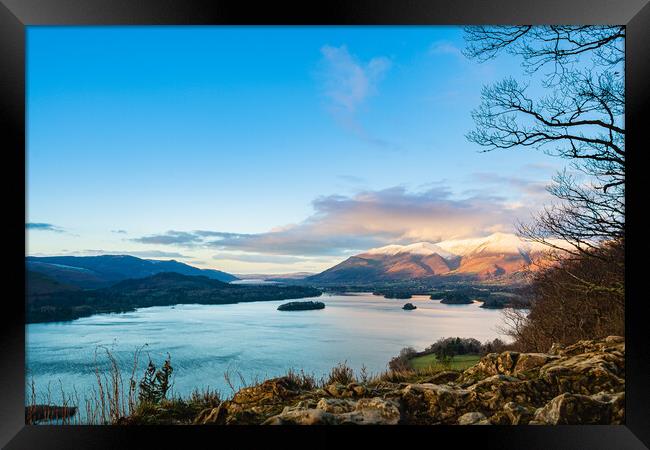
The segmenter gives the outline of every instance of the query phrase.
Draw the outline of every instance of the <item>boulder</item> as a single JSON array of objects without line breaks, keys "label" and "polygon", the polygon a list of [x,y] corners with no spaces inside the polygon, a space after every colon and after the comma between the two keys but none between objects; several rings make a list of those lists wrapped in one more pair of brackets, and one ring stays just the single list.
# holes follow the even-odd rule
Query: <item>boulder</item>
[{"label": "boulder", "polygon": [[329,399],[323,398],[318,403],[316,408],[306,409],[298,408],[284,411],[280,414],[269,418],[262,424],[271,425],[329,425],[340,424],[363,425],[395,425],[400,421],[400,414],[398,406],[394,401],[378,398],[365,398],[357,401],[337,399]]},{"label": "boulder", "polygon": [[339,383],[335,383],[328,385],[324,390],[332,396],[337,397],[344,395],[343,394],[346,390],[345,386]]},{"label": "boulder", "polygon": [[561,356],[573,356],[588,353],[613,351],[620,350],[624,351],[624,338],[617,336],[609,336],[608,338],[599,341],[589,340],[582,340],[570,345],[560,348],[559,345],[555,352]]},{"label": "boulder", "polygon": [[526,375],[530,376],[535,374],[541,366],[545,365],[550,361],[561,358],[558,356],[541,353],[521,353],[513,370],[513,375],[517,376],[522,375]]},{"label": "boulder", "polygon": [[592,399],[610,404],[611,410],[611,424],[623,424],[625,417],[625,392],[619,392],[614,394],[605,392],[600,392],[600,393],[593,395]]},{"label": "boulder", "polygon": [[460,381],[469,384],[488,377],[499,374],[508,375],[513,375],[520,353],[511,351],[507,351],[500,354],[494,353],[489,354],[483,357],[476,365],[469,368],[464,371]]},{"label": "boulder", "polygon": [[449,383],[455,381],[460,377],[460,373],[456,371],[443,371],[438,373],[426,379],[425,383],[440,384],[444,384]]},{"label": "boulder", "polygon": [[361,415],[360,421],[358,416],[356,419],[359,424],[375,424],[396,425],[400,420],[400,412],[398,403],[392,400],[375,397],[373,398],[364,398],[359,400],[354,412],[362,414]]},{"label": "boulder", "polygon": [[533,417],[535,413],[535,408],[523,406],[518,404],[514,402],[509,402],[504,405],[503,410],[504,415],[506,416],[510,425],[524,425],[528,424]]},{"label": "boulder", "polygon": [[339,399],[323,398],[317,403],[316,408],[320,409],[329,413],[338,414],[349,412],[354,410],[357,404],[355,401],[347,399]]},{"label": "boulder", "polygon": [[625,342],[625,338],[621,336],[609,336],[604,339],[605,343],[612,344],[618,344],[623,343]]},{"label": "boulder", "polygon": [[365,395],[367,393],[367,389],[365,386],[361,385],[357,385],[352,388],[352,390],[355,395],[360,397]]},{"label": "boulder", "polygon": [[523,381],[511,376],[499,374],[484,379],[468,387],[467,390],[472,393],[473,398],[478,402],[483,410],[496,412],[501,410],[504,404],[513,401],[529,403],[533,399],[539,398],[541,394],[536,387],[530,383]]},{"label": "boulder", "polygon": [[334,425],[340,423],[335,420],[336,415],[327,412],[320,409],[315,408],[313,409],[299,409],[283,411],[281,414],[271,417],[262,423],[262,425]]},{"label": "boulder", "polygon": [[592,351],[562,358],[552,361],[539,369],[539,378],[556,388],[558,393],[572,393],[590,395],[603,391],[608,392],[619,392],[624,390],[624,357],[611,352],[601,351]]},{"label": "boulder", "polygon": [[261,384],[241,389],[233,396],[232,400],[221,403],[218,408],[214,408],[210,411],[205,410],[200,413],[195,422],[201,424],[259,424],[267,417],[282,411],[285,406],[300,394],[300,390],[289,377],[281,377],[265,381]]},{"label": "boulder", "polygon": [[299,389],[290,378],[285,377],[278,378],[267,380],[258,385],[244,388],[238,391],[232,398],[232,403],[242,405],[261,405],[278,403],[298,395]]},{"label": "boulder", "polygon": [[458,422],[459,425],[490,425],[490,422],[483,413],[479,412],[468,412],[459,417]]},{"label": "boulder", "polygon": [[577,424],[608,424],[611,422],[612,408],[610,403],[604,402],[585,395],[564,393],[556,397],[544,406],[536,411],[533,419],[529,424],[554,425]]},{"label": "boulder", "polygon": [[403,407],[405,412],[413,423],[456,423],[458,417],[468,410],[472,411],[475,404],[475,397],[472,392],[462,388],[448,385],[440,385],[428,383],[421,384],[409,384],[402,391],[401,395]]}]

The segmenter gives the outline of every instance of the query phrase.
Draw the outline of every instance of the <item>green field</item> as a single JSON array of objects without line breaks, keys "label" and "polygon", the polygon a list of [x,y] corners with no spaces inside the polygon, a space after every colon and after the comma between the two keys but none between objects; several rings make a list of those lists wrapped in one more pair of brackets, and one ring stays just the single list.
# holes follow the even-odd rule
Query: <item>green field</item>
[{"label": "green field", "polygon": [[[451,361],[449,368],[452,370],[464,370],[476,364],[480,358],[480,356],[475,354],[469,354],[465,355],[455,355]],[[436,367],[441,366],[434,354],[416,357],[409,361],[414,369],[425,369],[429,367]]]}]

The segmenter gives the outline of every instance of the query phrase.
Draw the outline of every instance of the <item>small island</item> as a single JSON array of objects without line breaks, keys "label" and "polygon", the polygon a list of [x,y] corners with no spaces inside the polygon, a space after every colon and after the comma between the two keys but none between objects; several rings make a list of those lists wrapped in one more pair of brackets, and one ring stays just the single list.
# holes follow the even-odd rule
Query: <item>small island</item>
[{"label": "small island", "polygon": [[407,303],[401,308],[404,310],[413,310],[417,309],[417,307],[411,303]]},{"label": "small island", "polygon": [[433,300],[440,300],[440,303],[447,304],[457,305],[466,304],[472,304],[473,300],[467,295],[459,292],[446,292],[446,293],[435,295],[435,294],[430,297]]},{"label": "small island", "polygon": [[322,302],[308,301],[302,302],[291,302],[283,304],[278,306],[277,310],[282,311],[292,311],[313,310],[324,309],[326,305]]}]

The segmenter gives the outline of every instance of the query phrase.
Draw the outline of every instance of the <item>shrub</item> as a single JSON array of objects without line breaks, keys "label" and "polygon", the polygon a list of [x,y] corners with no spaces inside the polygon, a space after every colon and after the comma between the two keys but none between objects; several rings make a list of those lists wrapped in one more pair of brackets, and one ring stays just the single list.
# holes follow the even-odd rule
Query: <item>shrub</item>
[{"label": "shrub", "polygon": [[158,404],[165,398],[170,387],[170,379],[173,369],[170,356],[168,355],[161,368],[157,369],[153,362],[150,359],[144,375],[139,385],[140,390],[139,395],[139,401],[154,404]]},{"label": "shrub", "polygon": [[393,358],[389,361],[388,366],[390,370],[400,372],[413,370],[410,364],[410,360],[418,354],[415,349],[411,347],[406,347],[401,350],[398,356]]},{"label": "shrub", "polygon": [[337,383],[345,385],[356,381],[353,370],[344,362],[340,363],[332,369],[328,377],[326,384],[332,384]]},{"label": "shrub", "polygon": [[553,343],[570,344],[579,340],[604,338],[609,335],[624,335],[625,330],[624,313],[624,241],[615,241],[603,245],[589,255],[573,256],[561,259],[555,263],[530,274],[531,280],[530,290],[531,304],[529,315],[517,310],[506,310],[504,313],[507,323],[504,331],[514,338],[516,351],[547,352]]},{"label": "shrub", "polygon": [[300,390],[311,390],[316,389],[319,385],[314,376],[307,374],[302,370],[299,372],[294,371],[293,369],[289,369],[285,376],[288,380],[291,385]]},{"label": "shrub", "polygon": [[471,338],[449,337],[451,338],[444,338],[440,339],[430,346],[425,349],[424,354],[436,354],[437,358],[448,356],[471,354],[479,354],[481,351],[481,344],[477,339]]}]

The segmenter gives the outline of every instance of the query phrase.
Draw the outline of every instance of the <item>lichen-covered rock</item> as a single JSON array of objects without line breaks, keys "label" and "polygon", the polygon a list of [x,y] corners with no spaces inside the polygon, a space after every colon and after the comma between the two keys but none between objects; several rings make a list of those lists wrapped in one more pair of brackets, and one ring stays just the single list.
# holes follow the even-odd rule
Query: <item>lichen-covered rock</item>
[{"label": "lichen-covered rock", "polygon": [[555,360],[541,367],[539,371],[539,378],[556,387],[559,393],[572,393],[590,395],[603,391],[608,392],[621,392],[624,388],[624,355],[602,350],[576,354],[571,350],[568,354],[573,355]]},{"label": "lichen-covered rock", "polygon": [[601,392],[594,395],[593,394],[592,399],[610,404],[611,408],[611,424],[623,424],[625,417],[625,392],[619,392],[614,394],[605,392]]},{"label": "lichen-covered rock", "polygon": [[494,411],[500,409],[503,404],[528,393],[527,386],[518,379],[507,375],[497,374],[477,382],[468,387],[467,390],[472,394],[472,398],[481,404],[482,409]]},{"label": "lichen-covered rock", "polygon": [[428,378],[424,382],[428,383],[437,384],[444,384],[456,381],[460,376],[460,372],[456,371],[442,371]]},{"label": "lichen-covered rock", "polygon": [[511,351],[507,351],[500,354],[494,353],[489,354],[483,357],[476,365],[465,370],[459,380],[461,383],[468,384],[475,382],[494,375],[513,375],[520,353]]},{"label": "lichen-covered rock", "polygon": [[503,412],[508,419],[510,425],[523,425],[528,424],[533,417],[535,412],[535,408],[520,405],[514,402],[507,402],[503,407]]},{"label": "lichen-covered rock", "polygon": [[530,424],[556,425],[569,424],[610,424],[612,409],[610,403],[597,400],[592,397],[584,395],[564,393],[558,396],[553,399],[543,407],[537,410],[533,419]]},{"label": "lichen-covered rock", "polygon": [[329,413],[320,409],[315,408],[313,409],[296,409],[284,411],[280,415],[273,416],[263,422],[262,425],[335,425],[340,423],[335,420],[336,416],[335,414]]},{"label": "lichen-covered rock", "polygon": [[354,410],[356,406],[356,402],[346,399],[339,399],[323,398],[317,403],[316,408],[317,408],[330,413],[339,414],[349,412]]},{"label": "lichen-covered rock", "polygon": [[462,385],[466,385],[468,386],[484,378],[499,374],[498,369],[498,364],[497,360],[500,354],[494,353],[490,353],[481,358],[477,364],[465,370],[458,380]]},{"label": "lichen-covered rock", "polygon": [[344,385],[338,383],[335,383],[328,385],[325,389],[331,396],[338,397],[342,395],[345,391],[346,390]]},{"label": "lichen-covered rock", "polygon": [[361,385],[357,385],[352,388],[353,394],[360,397],[366,395],[368,391],[366,387]]},{"label": "lichen-covered rock", "polygon": [[405,387],[401,394],[402,402],[405,413],[413,423],[455,423],[458,417],[468,410],[472,411],[472,407],[475,402],[475,397],[471,391],[458,387],[447,385],[439,385],[428,383],[421,384],[411,384]]},{"label": "lichen-covered rock", "polygon": [[268,380],[258,385],[244,388],[238,391],[232,398],[232,403],[238,404],[243,406],[248,405],[260,405],[277,403],[284,400],[297,396],[299,392],[297,388],[288,377],[283,377]]},{"label": "lichen-covered rock", "polygon": [[490,425],[491,423],[483,413],[479,412],[469,412],[464,414],[458,418],[458,425]]},{"label": "lichen-covered rock", "polygon": [[537,372],[538,369],[549,362],[561,358],[557,356],[541,353],[521,353],[513,370],[513,375],[518,376],[522,375],[526,376],[526,375],[530,376]]},{"label": "lichen-covered rock", "polygon": [[214,408],[210,411],[203,411],[195,421],[195,423],[204,424],[258,424],[267,417],[282,411],[286,404],[296,398],[301,393],[288,376],[268,380],[258,385],[244,388],[238,391],[231,400],[221,403],[218,408]]},{"label": "lichen-covered rock", "polygon": [[621,336],[609,336],[604,339],[604,341],[605,343],[610,344],[620,344],[625,342],[625,338]]},{"label": "lichen-covered rock", "polygon": [[572,356],[580,354],[599,352],[604,352],[620,350],[624,351],[624,338],[617,336],[611,336],[599,341],[587,340],[582,340],[570,345],[557,349],[557,354],[560,356]]},{"label": "lichen-covered rock", "polygon": [[269,418],[262,424],[271,425],[327,425],[340,424],[363,425],[396,425],[400,419],[400,414],[398,406],[394,401],[377,398],[365,398],[357,401],[336,399],[321,399],[316,408],[308,409],[295,409],[285,410],[280,414]]},{"label": "lichen-covered rock", "polygon": [[287,377],[273,379],[258,385],[242,389],[230,400],[223,401],[218,408],[204,409],[193,422],[199,424],[482,424],[505,425],[540,424],[620,424],[625,421],[625,344],[622,338],[613,336],[599,341],[582,341],[566,346],[554,346],[550,354],[506,352],[486,355],[474,366],[461,373],[448,371],[429,376],[425,382],[415,383],[409,380],[398,383],[385,381],[342,384],[334,383],[322,388],[306,390]]},{"label": "lichen-covered rock", "polygon": [[355,409],[355,412],[363,414],[363,420],[358,423],[367,424],[382,424],[393,425],[399,423],[401,415],[398,404],[392,400],[375,397],[373,398],[364,398],[359,400]]}]

